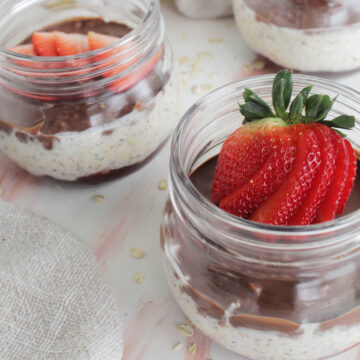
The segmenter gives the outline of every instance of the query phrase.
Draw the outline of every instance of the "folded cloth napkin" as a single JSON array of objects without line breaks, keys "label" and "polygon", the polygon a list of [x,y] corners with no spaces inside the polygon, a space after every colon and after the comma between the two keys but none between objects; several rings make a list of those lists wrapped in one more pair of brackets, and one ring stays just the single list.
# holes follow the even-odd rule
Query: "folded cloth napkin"
[{"label": "folded cloth napkin", "polygon": [[28,360],[57,360],[61,359],[82,360],[121,360],[123,350],[121,324],[117,307],[107,289],[95,259],[90,250],[74,236],[59,226],[46,219],[13,205],[0,201],[0,360]]}]

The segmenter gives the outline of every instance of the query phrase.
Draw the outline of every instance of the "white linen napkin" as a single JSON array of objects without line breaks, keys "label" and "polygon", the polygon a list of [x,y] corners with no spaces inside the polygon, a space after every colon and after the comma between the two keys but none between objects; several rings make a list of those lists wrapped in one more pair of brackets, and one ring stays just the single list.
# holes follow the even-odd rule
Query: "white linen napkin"
[{"label": "white linen napkin", "polygon": [[121,360],[123,350],[121,322],[116,305],[107,289],[93,254],[86,246],[64,229],[48,220],[16,206],[0,200],[0,360],[7,360],[90,360]]}]

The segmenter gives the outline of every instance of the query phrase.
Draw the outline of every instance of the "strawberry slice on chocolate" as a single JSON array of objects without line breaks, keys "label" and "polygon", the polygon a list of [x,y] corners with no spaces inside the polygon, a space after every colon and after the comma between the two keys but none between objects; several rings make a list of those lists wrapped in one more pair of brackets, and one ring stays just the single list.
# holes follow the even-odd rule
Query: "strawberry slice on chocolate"
[{"label": "strawberry slice on chocolate", "polygon": [[36,56],[37,55],[34,48],[32,44],[25,44],[23,45],[19,45],[11,48],[10,50],[17,53],[25,55],[34,56]]},{"label": "strawberry slice on chocolate", "polygon": [[[96,60],[99,62],[104,62],[104,64],[98,65],[99,69],[114,66],[109,70],[104,72],[102,76],[106,78],[118,75],[139,61],[140,57],[139,55],[135,55],[135,50],[129,49],[132,44],[126,44],[105,51],[95,56]],[[124,92],[134,86],[151,72],[161,58],[163,53],[162,48],[160,50],[151,55],[149,59],[140,65],[135,69],[110,83],[109,88],[115,92]],[[89,45],[92,51],[99,50],[115,43],[121,39],[119,38],[90,31],[88,34],[88,39]],[[120,55],[118,54],[128,49],[125,55]]]},{"label": "strawberry slice on chocolate", "polygon": [[222,209],[234,215],[254,221],[274,225],[306,225],[331,220],[342,213],[354,185],[356,170],[356,159],[354,150],[339,129],[351,129],[355,124],[355,117],[343,115],[331,120],[326,120],[335,100],[326,95],[310,95],[312,86],[303,89],[291,103],[293,89],[292,72],[283,69],[275,76],[272,95],[273,101],[273,109],[249,88],[243,94],[245,102],[239,109],[244,118],[243,126],[236,130],[224,143],[219,155],[212,187],[212,201]]},{"label": "strawberry slice on chocolate", "polygon": [[87,35],[67,33],[56,31],[54,33],[55,45],[58,56],[70,56],[85,53],[90,51],[90,48]]},{"label": "strawberry slice on chocolate", "polygon": [[55,36],[54,32],[35,32],[32,37],[32,43],[35,51],[37,55],[42,56],[54,57],[59,55],[58,54],[56,48],[55,40]]}]

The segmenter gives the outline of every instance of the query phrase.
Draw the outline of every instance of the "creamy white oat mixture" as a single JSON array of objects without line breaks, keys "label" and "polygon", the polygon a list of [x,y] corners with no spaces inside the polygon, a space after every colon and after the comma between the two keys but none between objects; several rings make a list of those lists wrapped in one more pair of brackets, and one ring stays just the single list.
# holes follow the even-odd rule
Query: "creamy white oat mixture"
[{"label": "creamy white oat mixture", "polygon": [[193,18],[212,18],[230,15],[232,14],[232,0],[175,0],[175,3],[179,11],[188,17]]},{"label": "creamy white oat mixture", "polygon": [[[208,336],[228,349],[248,358],[254,360],[316,360],[330,357],[356,345],[359,341],[360,328],[360,324],[352,327],[336,327],[325,332],[318,331],[319,324],[315,323],[303,324],[299,330],[303,332],[301,335],[291,337],[275,331],[263,331],[242,327],[235,328],[227,321],[224,326],[220,326],[216,320],[210,317],[206,317],[198,312],[198,306],[191,297],[182,291],[182,287],[188,284],[189,279],[175,278],[173,268],[173,263],[170,264],[167,259],[163,256],[163,263],[167,280],[171,290],[177,302],[185,314],[194,324],[198,328]],[[228,312],[230,313],[236,305],[229,307]]]},{"label": "creamy white oat mixture", "polygon": [[[104,171],[113,170],[139,163],[147,158],[169,135],[179,119],[179,96],[180,89],[176,73],[174,72],[164,91],[160,91],[154,99],[142,109],[135,109],[130,113],[112,122],[102,126],[95,126],[81,132],[67,132],[56,134],[52,149],[48,150],[36,139],[25,142],[19,140],[16,136],[14,131],[9,135],[0,130],[0,148],[11,160],[34,175],[41,176],[47,175],[60,180],[73,181],[79,178],[89,176]],[[102,134],[108,130],[108,135]]]},{"label": "creamy white oat mixture", "polygon": [[360,24],[346,26],[330,29],[321,29],[309,31],[305,30],[300,30],[277,26],[257,19],[256,15],[253,11],[243,4],[243,0],[233,0],[235,17],[239,28],[244,38],[252,49],[256,52],[268,58],[274,62],[284,67],[305,71],[328,71],[335,72],[352,70],[360,68]]}]

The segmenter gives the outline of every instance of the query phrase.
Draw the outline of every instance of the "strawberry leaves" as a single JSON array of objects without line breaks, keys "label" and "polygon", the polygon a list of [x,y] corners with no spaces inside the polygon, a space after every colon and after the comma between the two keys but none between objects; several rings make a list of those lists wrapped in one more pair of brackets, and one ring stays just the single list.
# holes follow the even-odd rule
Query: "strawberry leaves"
[{"label": "strawberry leaves", "polygon": [[273,106],[278,117],[283,118],[287,117],[286,109],[288,108],[290,102],[293,89],[292,75],[291,71],[285,70],[281,70],[275,77],[273,85],[272,98],[273,96]]},{"label": "strawberry leaves", "polygon": [[290,122],[295,124],[301,121],[304,107],[307,102],[308,96],[313,86],[309,86],[301,91],[296,98],[295,98],[290,107],[290,111],[289,118]]},{"label": "strawberry leaves", "polygon": [[[246,104],[239,105],[241,114],[244,116],[243,124],[253,121],[266,118],[277,117],[282,119],[289,124],[306,124],[318,122],[333,128],[344,129],[350,129],[355,126],[355,118],[352,116],[342,115],[331,120],[325,120],[337,98],[332,99],[327,95],[322,95],[316,94],[309,96],[313,86],[308,86],[301,91],[290,105],[293,89],[292,72],[288,70],[282,70],[276,75],[273,83],[272,96],[272,102],[275,113],[272,110],[269,105],[250,89],[245,89],[243,96]],[[287,110],[290,104],[289,113]]]},{"label": "strawberry leaves", "polygon": [[240,110],[241,114],[245,116],[244,124],[251,121],[264,118],[271,117],[275,117],[269,105],[251,90],[246,88],[243,94],[244,99],[246,104],[240,105]]}]

